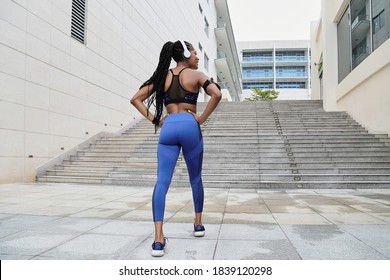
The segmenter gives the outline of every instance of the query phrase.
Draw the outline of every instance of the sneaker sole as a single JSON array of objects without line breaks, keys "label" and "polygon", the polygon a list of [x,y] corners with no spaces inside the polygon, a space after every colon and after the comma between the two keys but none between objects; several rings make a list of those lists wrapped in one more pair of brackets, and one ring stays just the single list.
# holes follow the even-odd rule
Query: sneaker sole
[{"label": "sneaker sole", "polygon": [[152,256],[155,257],[160,257],[164,256],[164,250],[152,250]]},{"label": "sneaker sole", "polygon": [[195,231],[194,234],[195,237],[203,237],[205,235],[205,231],[197,231],[199,232]]}]

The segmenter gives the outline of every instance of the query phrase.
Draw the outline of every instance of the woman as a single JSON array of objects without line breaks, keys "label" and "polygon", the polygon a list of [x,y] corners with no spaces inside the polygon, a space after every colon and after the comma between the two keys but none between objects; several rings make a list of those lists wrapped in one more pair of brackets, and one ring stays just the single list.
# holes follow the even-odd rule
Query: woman
[{"label": "woman", "polygon": [[[166,195],[169,187],[180,150],[182,147],[184,158],[186,162],[192,189],[195,212],[194,235],[198,237],[204,236],[206,230],[202,224],[202,216],[204,196],[201,174],[203,154],[203,140],[199,125],[204,123],[217,106],[222,96],[219,86],[201,72],[197,71],[199,59],[196,51],[190,43],[180,40],[178,41],[165,43],[161,51],[158,66],[151,78],[145,82],[131,100],[131,104],[135,106],[140,113],[154,124],[156,130],[161,127],[157,153],[158,163],[158,170],[157,179],[152,198],[153,218],[155,226],[155,239],[152,245],[152,256],[163,256],[166,243],[162,228],[163,224]],[[200,87],[204,88],[205,92],[211,97],[202,115],[197,115],[196,105]],[[155,103],[156,109],[155,114],[150,113],[149,109],[152,103]],[[177,64],[175,68],[169,69],[172,57]],[[168,115],[161,119],[164,104]],[[148,107],[143,103],[148,98]]]}]

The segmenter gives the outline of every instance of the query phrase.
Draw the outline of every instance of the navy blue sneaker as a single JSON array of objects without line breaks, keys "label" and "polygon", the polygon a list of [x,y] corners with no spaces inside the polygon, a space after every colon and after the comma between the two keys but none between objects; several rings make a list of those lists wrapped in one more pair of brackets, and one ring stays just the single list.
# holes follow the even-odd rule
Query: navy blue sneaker
[{"label": "navy blue sneaker", "polygon": [[164,243],[158,242],[153,242],[152,247],[152,256],[155,257],[160,257],[164,256],[164,249],[166,245],[167,240],[168,239],[164,238]]},{"label": "navy blue sneaker", "polygon": [[205,229],[203,225],[195,225],[194,223],[194,236],[197,237],[203,237],[205,234]]}]

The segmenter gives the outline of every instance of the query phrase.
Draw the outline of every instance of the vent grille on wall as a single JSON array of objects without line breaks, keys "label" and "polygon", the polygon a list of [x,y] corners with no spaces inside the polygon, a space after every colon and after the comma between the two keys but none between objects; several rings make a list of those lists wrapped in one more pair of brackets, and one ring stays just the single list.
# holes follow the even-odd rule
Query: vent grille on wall
[{"label": "vent grille on wall", "polygon": [[71,37],[84,44],[85,42],[85,12],[86,0],[73,0],[72,3],[72,11],[71,32]]}]

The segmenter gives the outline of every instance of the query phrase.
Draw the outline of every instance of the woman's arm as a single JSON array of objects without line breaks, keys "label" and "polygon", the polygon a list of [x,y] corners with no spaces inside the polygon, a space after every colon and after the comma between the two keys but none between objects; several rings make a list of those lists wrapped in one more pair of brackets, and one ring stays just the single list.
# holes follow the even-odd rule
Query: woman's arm
[{"label": "woman's arm", "polygon": [[[220,90],[216,84],[212,83],[210,83],[207,87],[207,94],[211,97],[207,104],[205,109],[201,115],[200,116],[194,115],[199,124],[203,124],[208,118],[215,109],[220,101],[222,97],[222,94]],[[202,86],[208,79],[208,77],[207,76],[203,74],[200,78],[199,81]]]},{"label": "woman's arm", "polygon": [[148,85],[139,89],[129,102],[146,118],[150,121],[152,122],[154,118],[154,116],[147,108],[144,103],[144,102],[150,95],[153,88],[153,85]]}]

